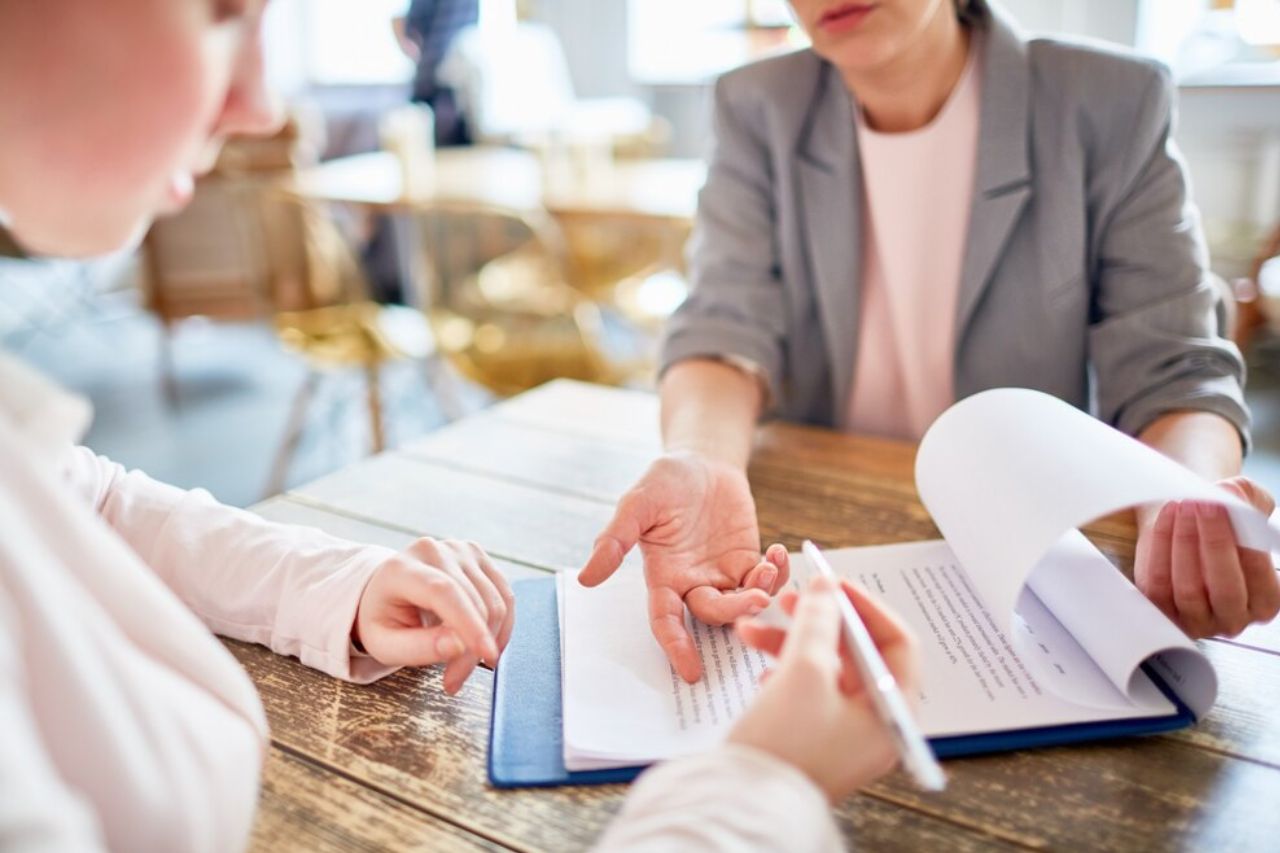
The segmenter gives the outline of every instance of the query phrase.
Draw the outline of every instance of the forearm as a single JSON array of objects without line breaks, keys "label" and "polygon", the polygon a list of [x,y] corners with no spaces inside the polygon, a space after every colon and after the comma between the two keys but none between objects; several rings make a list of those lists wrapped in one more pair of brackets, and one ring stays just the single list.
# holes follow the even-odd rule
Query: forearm
[{"label": "forearm", "polygon": [[[1163,415],[1148,425],[1138,436],[1140,441],[1183,465],[1208,480],[1215,481],[1238,475],[1241,469],[1243,451],[1239,432],[1234,425],[1224,418],[1212,412],[1194,411],[1177,411]],[[1148,507],[1138,513],[1139,522],[1151,520],[1160,507]]]},{"label": "forearm", "polygon": [[744,469],[750,455],[755,427],[764,402],[764,394],[759,380],[742,369],[719,361],[708,359],[690,359],[676,364],[667,371],[660,385],[663,443],[668,452],[695,452]]},{"label": "forearm", "polygon": [[214,632],[231,638],[261,643],[279,653],[297,656],[305,663],[337,677],[366,681],[385,675],[391,668],[374,666],[365,658],[351,658],[350,635],[360,595],[371,573],[393,554],[392,550],[341,540],[310,528],[272,523],[248,512],[219,504],[207,492],[176,489],[78,448],[67,459],[66,476],[100,516],[192,611]]}]

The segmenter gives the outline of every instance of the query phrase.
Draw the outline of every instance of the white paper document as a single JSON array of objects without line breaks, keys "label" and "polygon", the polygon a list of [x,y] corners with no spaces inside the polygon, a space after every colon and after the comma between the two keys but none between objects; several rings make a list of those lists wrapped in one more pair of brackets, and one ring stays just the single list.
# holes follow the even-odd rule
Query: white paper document
[{"label": "white paper document", "polygon": [[[1226,504],[1241,543],[1270,551],[1280,542],[1280,534],[1260,513],[1148,448],[1046,394],[1019,389],[999,389],[969,397],[944,413],[925,436],[917,458],[916,485],[945,540],[826,551],[835,572],[859,582],[909,622],[919,640],[922,667],[920,717],[925,735],[936,738],[1121,720],[1173,717],[1179,709],[1146,673],[1153,670],[1198,719],[1216,699],[1216,675],[1204,655],[1076,530],[1081,524],[1140,503],[1189,498]],[[632,566],[596,589],[584,589],[572,578],[560,577],[565,767],[573,770],[641,764],[704,750],[717,743],[754,694],[767,659],[742,644],[731,630],[689,622],[707,674],[697,685],[687,685],[674,672],[649,630],[644,576]],[[793,554],[793,575],[806,576],[805,558]]]},{"label": "white paper document", "polygon": [[718,742],[755,693],[767,660],[762,654],[743,645],[731,628],[713,627],[690,620],[688,624],[703,661],[706,676],[696,684],[688,684],[676,674],[650,632],[647,615],[647,596],[641,571],[625,569],[601,587],[588,590],[562,573],[558,578],[562,602],[561,621],[564,736],[566,769],[583,770],[629,765],[701,751]]}]

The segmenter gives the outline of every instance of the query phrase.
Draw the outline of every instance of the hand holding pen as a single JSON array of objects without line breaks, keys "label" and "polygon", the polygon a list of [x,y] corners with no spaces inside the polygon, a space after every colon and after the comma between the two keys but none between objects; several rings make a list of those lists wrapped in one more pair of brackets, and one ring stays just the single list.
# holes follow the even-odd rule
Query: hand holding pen
[{"label": "hand holding pen", "polygon": [[847,646],[842,646],[841,597],[846,599],[860,618],[892,677],[908,697],[917,695],[918,666],[914,640],[899,620],[852,584],[819,577],[812,580],[802,595],[791,590],[782,594],[781,605],[794,618],[789,630],[750,620],[738,623],[738,631],[747,644],[779,659],[759,695],[730,732],[730,742],[751,746],[795,766],[811,778],[834,803],[893,769],[900,756],[894,739],[886,728]]}]

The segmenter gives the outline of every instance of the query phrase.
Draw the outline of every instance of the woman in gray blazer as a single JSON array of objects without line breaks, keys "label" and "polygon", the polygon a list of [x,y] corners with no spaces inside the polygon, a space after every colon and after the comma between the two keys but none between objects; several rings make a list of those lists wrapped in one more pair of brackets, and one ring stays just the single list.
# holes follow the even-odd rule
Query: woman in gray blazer
[{"label": "woman in gray blazer", "polygon": [[[1219,334],[1203,236],[1171,134],[1174,87],[1165,67],[1103,46],[1024,38],[984,0],[795,0],[791,4],[813,47],[727,73],[716,86],[714,147],[691,250],[693,293],[670,323],[661,391],[665,453],[622,500],[581,575],[584,584],[602,583],[637,543],[644,554],[653,631],[681,675],[699,678],[700,664],[684,625],[684,606],[704,621],[723,623],[761,609],[788,576],[784,550],[776,546],[762,559],[755,510],[744,472],[755,425],[762,413],[848,430],[883,421],[897,434],[918,439],[922,414],[983,389],[1007,385],[1041,389],[1092,413],[1271,512],[1271,496],[1239,474],[1250,421],[1242,399],[1243,364],[1239,351]],[[1280,611],[1280,586],[1268,555],[1238,548],[1223,509],[1187,502],[1141,512],[1135,576],[1139,587],[1190,635],[1233,634]],[[927,144],[942,132],[941,156],[902,160],[900,145]],[[904,212],[898,190],[915,204]]]}]

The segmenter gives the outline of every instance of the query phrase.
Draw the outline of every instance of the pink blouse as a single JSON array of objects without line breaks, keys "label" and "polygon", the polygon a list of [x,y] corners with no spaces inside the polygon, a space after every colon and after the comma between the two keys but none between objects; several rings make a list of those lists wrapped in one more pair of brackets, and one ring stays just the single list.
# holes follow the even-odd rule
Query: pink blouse
[{"label": "pink blouse", "polygon": [[880,133],[866,126],[858,109],[857,132],[864,190],[863,255],[859,333],[848,420],[851,431],[919,441],[932,421],[954,401],[953,376],[956,307],[965,252],[975,173],[980,111],[979,42],[974,38],[963,74],[939,114],[925,128],[905,133]]}]

